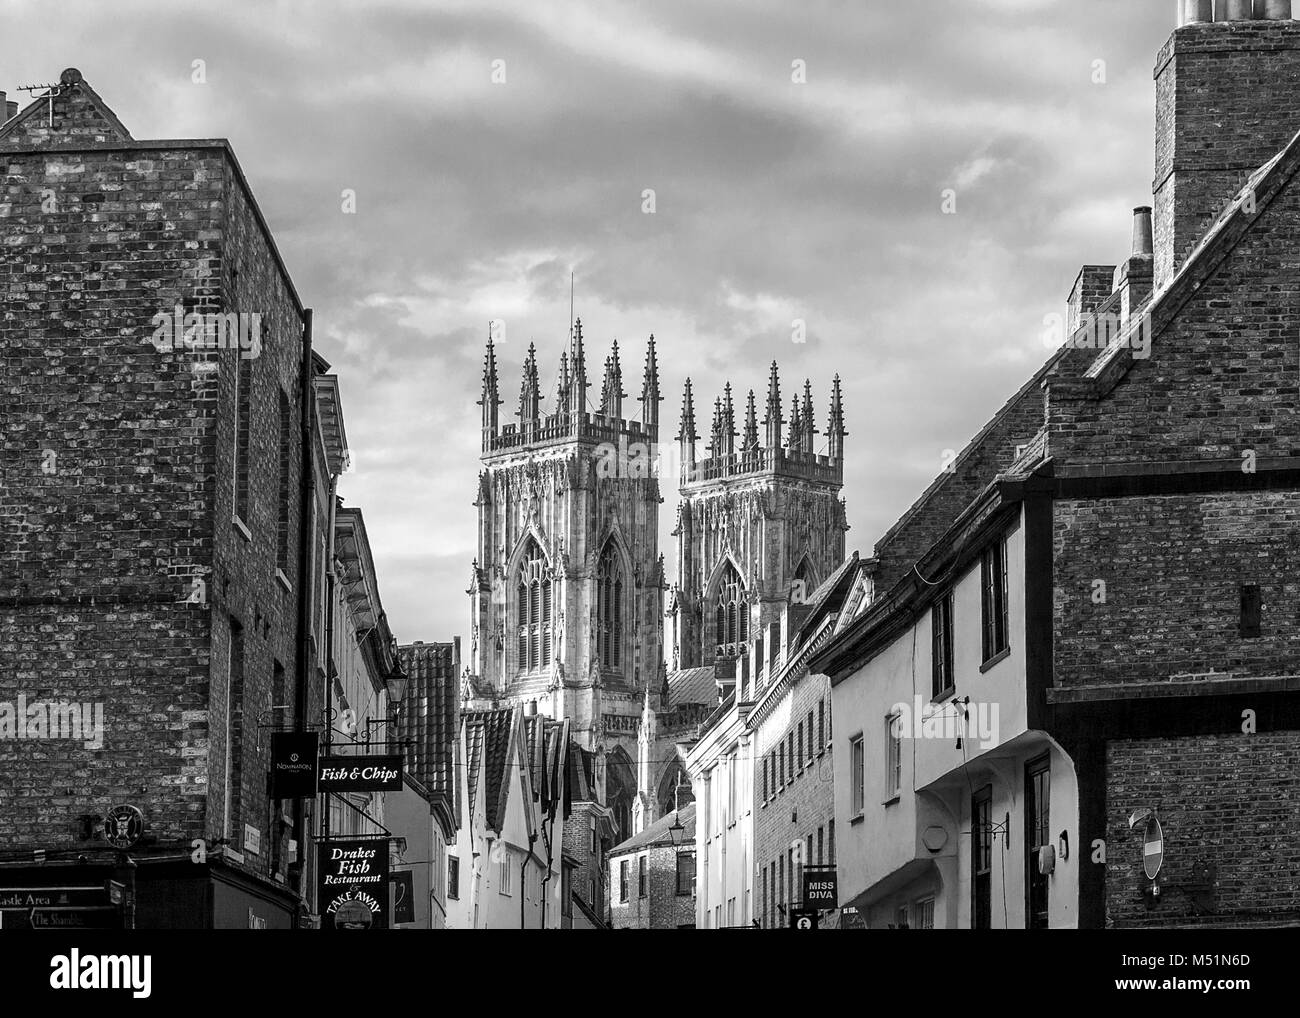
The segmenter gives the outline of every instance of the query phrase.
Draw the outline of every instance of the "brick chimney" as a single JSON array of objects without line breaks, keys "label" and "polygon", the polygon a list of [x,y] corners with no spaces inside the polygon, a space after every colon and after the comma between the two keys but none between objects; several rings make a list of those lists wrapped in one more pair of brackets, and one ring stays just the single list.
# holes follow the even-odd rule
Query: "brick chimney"
[{"label": "brick chimney", "polygon": [[15,101],[8,101],[6,91],[0,91],[0,127],[17,115],[19,104]]},{"label": "brick chimney", "polygon": [[1067,302],[1066,337],[1072,336],[1079,328],[1084,316],[1089,314],[1110,297],[1112,293],[1116,276],[1116,265],[1084,265],[1075,281]]},{"label": "brick chimney", "polygon": [[1244,185],[1250,174],[1277,154],[1300,128],[1300,23],[1292,19],[1292,0],[1218,0],[1183,0],[1179,26],[1161,50],[1155,63],[1156,119],[1154,198],[1154,284],[1158,289],[1169,282],[1214,218]]},{"label": "brick chimney", "polygon": [[1130,257],[1114,272],[1114,291],[1119,294],[1119,305],[1116,310],[1122,322],[1128,322],[1134,308],[1141,305],[1152,291],[1154,266],[1152,208],[1144,206],[1134,209],[1132,247]]}]

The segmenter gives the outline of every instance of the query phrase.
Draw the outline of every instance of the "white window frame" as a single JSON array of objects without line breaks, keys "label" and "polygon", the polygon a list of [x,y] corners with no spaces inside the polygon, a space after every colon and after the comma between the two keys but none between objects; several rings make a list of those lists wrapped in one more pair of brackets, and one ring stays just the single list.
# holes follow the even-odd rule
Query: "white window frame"
[{"label": "white window frame", "polygon": [[865,809],[865,746],[863,733],[859,732],[849,738],[850,794],[851,798],[850,813],[852,818],[863,816]]}]

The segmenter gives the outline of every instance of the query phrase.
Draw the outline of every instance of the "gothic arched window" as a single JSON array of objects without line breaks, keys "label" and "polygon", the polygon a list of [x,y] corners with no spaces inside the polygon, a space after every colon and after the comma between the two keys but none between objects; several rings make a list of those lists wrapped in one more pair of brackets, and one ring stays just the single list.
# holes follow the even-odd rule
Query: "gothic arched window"
[{"label": "gothic arched window", "polygon": [[717,656],[734,656],[740,653],[748,638],[748,607],[742,582],[734,566],[729,564],[719,580],[717,600],[715,606]]},{"label": "gothic arched window", "polygon": [[516,587],[516,606],[518,671],[531,671],[546,667],[551,656],[552,596],[548,567],[542,552],[535,540],[531,539],[519,566]]},{"label": "gothic arched window", "polygon": [[623,618],[624,584],[623,573],[615,545],[611,542],[606,545],[599,561],[597,575],[597,615],[598,659],[601,666],[607,668],[621,668],[621,653],[623,641]]}]

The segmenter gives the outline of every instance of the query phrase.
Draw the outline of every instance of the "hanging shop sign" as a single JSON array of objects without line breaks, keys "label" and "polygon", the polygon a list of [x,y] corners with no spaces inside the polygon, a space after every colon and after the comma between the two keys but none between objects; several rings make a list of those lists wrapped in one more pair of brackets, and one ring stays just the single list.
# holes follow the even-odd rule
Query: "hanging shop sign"
[{"label": "hanging shop sign", "polygon": [[323,792],[389,791],[400,791],[403,786],[402,766],[403,762],[401,755],[383,755],[379,756],[327,756],[320,759],[319,789]]},{"label": "hanging shop sign", "polygon": [[389,847],[387,839],[329,841],[319,846],[318,885],[322,929],[383,929],[388,927],[389,893]]},{"label": "hanging shop sign", "polygon": [[393,873],[391,880],[393,887],[393,920],[394,924],[412,923],[416,921],[415,911],[414,874],[409,869]]},{"label": "hanging shop sign", "polygon": [[318,732],[274,732],[271,736],[271,766],[272,798],[284,799],[313,797],[317,794]]},{"label": "hanging shop sign", "polygon": [[837,905],[837,871],[832,869],[824,870],[806,867],[803,874],[803,904],[806,909],[835,909]]}]

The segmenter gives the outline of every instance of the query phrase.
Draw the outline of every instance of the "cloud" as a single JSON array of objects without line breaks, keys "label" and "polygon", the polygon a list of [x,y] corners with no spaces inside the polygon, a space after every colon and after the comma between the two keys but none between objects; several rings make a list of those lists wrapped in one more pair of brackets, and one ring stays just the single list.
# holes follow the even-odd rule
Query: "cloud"
[{"label": "cloud", "polygon": [[[534,340],[548,398],[568,324],[571,270],[594,374],[617,336],[628,390],[637,395],[646,336],[657,335],[668,431],[674,433],[684,377],[695,379],[698,418],[729,378],[736,393],[765,392],[768,361],[779,360],[787,399],[796,380],[811,378],[822,428],[833,374],[843,376],[849,431],[846,483],[851,546],[866,552],[938,472],[943,448],[960,448],[1042,360],[1041,318],[1060,307],[1081,263],[1117,260],[1127,250],[1130,208],[1150,202],[1153,56],[1173,28],[1169,10],[1109,0],[1074,6],[1017,0],[930,6],[775,0],[545,0],[385,0],[222,4],[66,0],[56,34],[43,3],[9,3],[0,54],[9,90],[77,65],[137,138],[229,136],[304,300],[315,308],[317,346],[338,372],[356,470],[341,481],[344,498],[365,510],[386,608],[402,641],[467,634],[466,576],[474,550],[482,345],[489,319],[503,319],[502,416],[512,420],[524,352]],[[661,550],[671,563],[672,490],[661,512]],[[959,190],[957,215],[943,215],[941,191]],[[209,84],[191,82],[191,61],[203,58]],[[808,343],[792,342],[792,319],[807,321]],[[343,189],[356,191],[356,215],[341,211]],[[656,213],[642,213],[643,189],[656,190]],[[492,60],[505,60],[506,83],[492,83]],[[1094,60],[1106,60],[1107,83],[1093,84]],[[791,80],[793,60],[805,61],[806,85]]]}]

